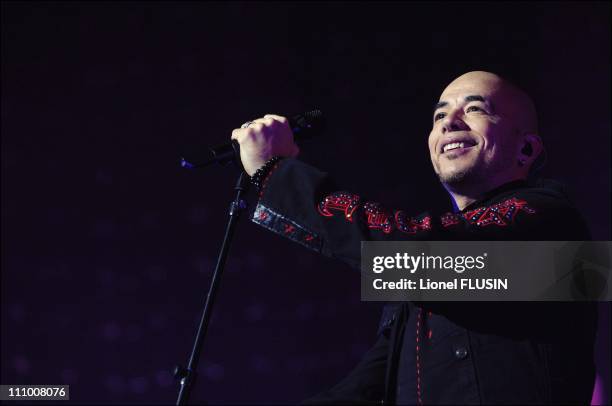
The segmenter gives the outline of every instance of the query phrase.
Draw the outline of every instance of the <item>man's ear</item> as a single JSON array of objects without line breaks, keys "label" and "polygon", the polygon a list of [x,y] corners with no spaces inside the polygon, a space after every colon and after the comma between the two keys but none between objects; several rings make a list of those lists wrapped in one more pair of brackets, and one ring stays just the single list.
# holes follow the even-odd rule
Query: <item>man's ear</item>
[{"label": "man's ear", "polygon": [[529,166],[539,157],[543,150],[543,144],[541,138],[537,134],[527,133],[523,135],[523,144],[519,153],[518,160],[521,165]]}]

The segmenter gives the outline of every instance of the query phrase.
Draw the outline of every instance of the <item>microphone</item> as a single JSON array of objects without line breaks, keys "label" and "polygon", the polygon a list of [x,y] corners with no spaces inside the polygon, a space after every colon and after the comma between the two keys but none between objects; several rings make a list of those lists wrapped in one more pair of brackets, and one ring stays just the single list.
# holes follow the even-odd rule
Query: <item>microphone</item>
[{"label": "microphone", "polygon": [[[241,167],[239,144],[235,139],[223,144],[208,148],[210,157],[196,161],[182,157],[180,164],[183,168],[192,169],[205,167],[215,163],[226,165],[232,162],[237,164]],[[289,118],[289,125],[292,130],[295,142],[301,141],[315,137],[320,135],[325,124],[324,116],[321,110],[315,109]]]}]

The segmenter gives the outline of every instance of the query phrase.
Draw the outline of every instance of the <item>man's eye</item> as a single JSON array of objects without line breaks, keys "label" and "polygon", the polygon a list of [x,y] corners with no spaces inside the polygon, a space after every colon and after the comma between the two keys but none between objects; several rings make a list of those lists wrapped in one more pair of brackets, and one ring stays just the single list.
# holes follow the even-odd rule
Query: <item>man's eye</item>
[{"label": "man's eye", "polygon": [[471,108],[472,109],[473,108],[481,111],[485,111],[479,107],[475,106],[471,106],[467,108],[466,111],[469,112]]},{"label": "man's eye", "polygon": [[437,121],[445,116],[445,113],[439,113],[434,116],[434,121]]}]

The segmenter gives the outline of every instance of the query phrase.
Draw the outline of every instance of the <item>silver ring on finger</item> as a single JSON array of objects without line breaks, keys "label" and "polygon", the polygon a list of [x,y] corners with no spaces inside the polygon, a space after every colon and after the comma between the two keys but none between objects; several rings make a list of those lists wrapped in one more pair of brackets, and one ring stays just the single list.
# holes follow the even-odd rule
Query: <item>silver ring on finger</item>
[{"label": "silver ring on finger", "polygon": [[248,127],[254,122],[252,121],[248,121],[246,122],[243,124],[242,124],[240,128],[243,129]]}]

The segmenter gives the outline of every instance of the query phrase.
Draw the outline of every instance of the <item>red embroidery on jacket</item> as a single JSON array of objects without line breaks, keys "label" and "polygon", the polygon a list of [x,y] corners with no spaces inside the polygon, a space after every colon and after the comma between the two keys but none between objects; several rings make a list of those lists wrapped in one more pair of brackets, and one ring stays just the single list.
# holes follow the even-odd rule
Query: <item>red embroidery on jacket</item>
[{"label": "red embroidery on jacket", "polygon": [[259,192],[259,198],[261,199],[263,197],[264,191],[267,185],[269,179],[273,172],[278,168],[280,161],[278,161],[269,171],[265,178],[262,182],[261,188]]},{"label": "red embroidery on jacket", "polygon": [[440,217],[441,225],[446,228],[460,223],[460,219],[456,214],[452,213],[446,213]]},{"label": "red embroidery on jacket", "polygon": [[506,226],[512,223],[517,213],[521,211],[531,214],[535,213],[535,210],[527,206],[527,202],[513,197],[513,198],[504,201],[490,206],[486,206],[465,212],[463,215],[469,223],[481,226],[486,226],[494,224],[500,226]]},{"label": "red embroidery on jacket", "polygon": [[[371,229],[379,229],[388,235],[396,228],[406,233],[414,234],[418,231],[426,231],[431,230],[431,218],[427,216],[421,219],[417,219],[409,217],[402,211],[397,211],[395,216],[386,210],[378,202],[366,202],[363,207],[365,213],[367,226]],[[328,196],[317,205],[317,209],[322,216],[331,217],[334,215],[333,210],[343,211],[345,219],[352,222],[354,217],[355,212],[358,208],[360,203],[360,196],[345,192],[337,192]]]},{"label": "red embroidery on jacket", "polygon": [[379,203],[375,202],[368,202],[364,204],[364,210],[367,216],[367,224],[369,228],[374,229],[382,229],[383,232],[387,234],[393,230],[393,225],[392,221],[393,217],[385,210],[382,207]]},{"label": "red embroidery on jacket", "polygon": [[427,216],[421,219],[417,219],[407,216],[404,211],[396,211],[395,216],[395,222],[399,230],[405,233],[412,234],[416,234],[417,231],[427,231],[431,230],[431,218]]},{"label": "red embroidery on jacket", "polygon": [[327,217],[333,216],[333,213],[329,210],[339,210],[344,212],[345,218],[349,221],[353,222],[353,214],[359,205],[360,197],[357,195],[344,192],[337,192],[326,197],[317,207],[320,214]]},{"label": "red embroidery on jacket", "polygon": [[416,357],[416,369],[417,391],[417,404],[421,405],[423,404],[422,400],[421,381],[421,370],[422,372],[421,363],[420,338],[421,325],[423,318],[423,309],[419,308],[417,316],[416,327],[416,341],[415,345]]}]

